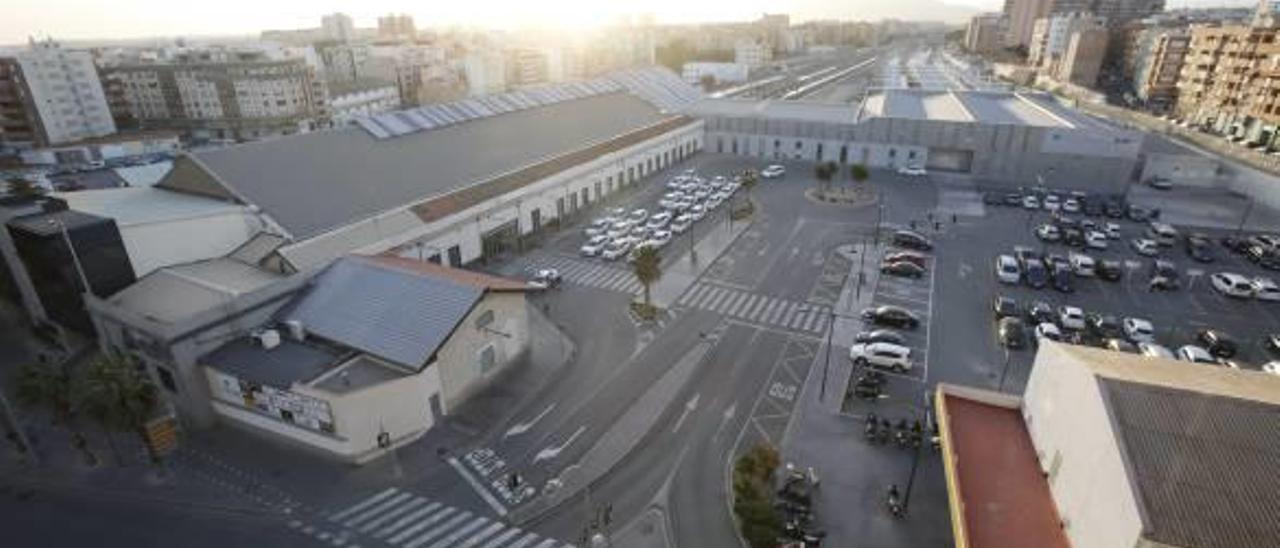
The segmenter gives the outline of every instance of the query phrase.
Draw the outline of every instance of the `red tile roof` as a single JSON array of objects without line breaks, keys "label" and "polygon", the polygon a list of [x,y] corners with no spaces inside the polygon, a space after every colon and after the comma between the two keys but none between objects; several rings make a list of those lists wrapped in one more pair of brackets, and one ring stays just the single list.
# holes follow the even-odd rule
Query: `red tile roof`
[{"label": "red tile roof", "polygon": [[433,263],[385,255],[365,256],[366,260],[376,263],[397,268],[403,270],[445,279],[466,285],[492,291],[527,291],[533,289],[527,283],[510,279],[472,271],[447,267]]},{"label": "red tile roof", "polygon": [[975,548],[1006,547],[1070,548],[1047,482],[1041,471],[1035,450],[1019,409],[986,402],[947,392],[942,388],[938,402],[939,422],[941,426],[950,500],[957,547]]}]

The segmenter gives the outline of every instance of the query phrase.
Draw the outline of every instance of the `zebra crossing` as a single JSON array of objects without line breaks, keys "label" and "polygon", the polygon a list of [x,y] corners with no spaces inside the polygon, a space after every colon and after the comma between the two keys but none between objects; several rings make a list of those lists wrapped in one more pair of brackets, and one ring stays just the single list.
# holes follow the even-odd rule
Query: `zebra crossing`
[{"label": "zebra crossing", "polygon": [[642,291],[642,285],[637,281],[633,272],[629,269],[610,266],[606,263],[598,262],[587,262],[563,256],[550,256],[536,261],[534,268],[553,268],[558,270],[564,280],[579,285],[635,295]]},{"label": "zebra crossing", "polygon": [[[391,487],[357,502],[328,516],[328,523],[318,527],[294,521],[291,525],[334,545],[359,548],[356,542],[366,540],[399,548],[447,548],[462,547],[487,548],[572,548],[572,545],[538,535],[472,512],[440,503],[410,492]],[[329,527],[340,527],[342,532],[324,531]]]},{"label": "zebra crossing", "polygon": [[831,318],[829,306],[778,298],[749,291],[701,282],[697,282],[681,296],[676,305],[711,311],[747,322],[771,326],[812,335],[824,334]]}]

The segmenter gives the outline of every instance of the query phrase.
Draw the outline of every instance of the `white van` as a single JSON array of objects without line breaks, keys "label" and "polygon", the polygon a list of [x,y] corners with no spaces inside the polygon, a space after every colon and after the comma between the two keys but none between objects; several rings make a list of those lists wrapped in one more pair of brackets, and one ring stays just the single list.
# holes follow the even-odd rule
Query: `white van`
[{"label": "white van", "polygon": [[1177,243],[1179,235],[1176,229],[1167,223],[1157,222],[1151,222],[1148,228],[1147,233],[1148,238],[1157,242],[1160,246],[1169,247]]}]

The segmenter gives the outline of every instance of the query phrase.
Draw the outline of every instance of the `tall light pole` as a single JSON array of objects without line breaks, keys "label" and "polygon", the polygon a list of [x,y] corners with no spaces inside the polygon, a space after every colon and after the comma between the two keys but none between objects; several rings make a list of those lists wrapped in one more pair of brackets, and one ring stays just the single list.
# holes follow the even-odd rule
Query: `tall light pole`
[{"label": "tall light pole", "polygon": [[1248,198],[1248,203],[1242,215],[1238,226],[1235,233],[1237,239],[1242,233],[1255,204],[1255,200],[1251,198]]},{"label": "tall light pole", "polygon": [[57,219],[51,219],[49,222],[58,229],[65,244],[71,256],[81,284],[83,293],[91,293],[91,289],[88,280],[73,243],[69,236],[65,223]]}]

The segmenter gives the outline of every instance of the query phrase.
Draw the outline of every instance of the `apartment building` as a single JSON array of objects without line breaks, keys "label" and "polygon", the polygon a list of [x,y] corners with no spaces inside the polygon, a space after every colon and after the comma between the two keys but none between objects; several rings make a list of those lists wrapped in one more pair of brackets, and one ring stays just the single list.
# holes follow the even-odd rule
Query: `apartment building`
[{"label": "apartment building", "polygon": [[1000,13],[983,13],[971,18],[966,29],[964,47],[971,52],[981,54],[991,53],[999,49],[1003,44],[1003,28],[1002,17]]},{"label": "apartment building", "polygon": [[762,41],[753,39],[739,39],[734,46],[734,62],[738,64],[743,64],[749,67],[755,67],[768,63],[772,58],[772,52],[770,46],[766,43]]},{"label": "apartment building", "polygon": [[318,75],[318,61],[311,50],[275,49],[220,49],[180,50],[152,59],[132,58],[103,68],[103,78],[119,86],[126,98],[131,115],[143,130],[159,129],[180,131],[193,140],[251,140],[275,135],[305,132],[327,124],[328,108],[324,82]]},{"label": "apartment building", "polygon": [[468,95],[474,97],[500,93],[507,90],[505,56],[497,52],[486,50],[469,52],[462,61],[464,77]]},{"label": "apartment building", "polygon": [[1162,12],[1165,6],[1165,0],[1052,0],[1049,14],[1062,14],[1084,12],[1093,13],[1104,18],[1111,28],[1118,28],[1129,22],[1141,19]]},{"label": "apartment building", "polygon": [[1002,13],[1006,26],[1004,45],[1008,47],[1030,47],[1036,21],[1049,15],[1054,0],[1006,0]]},{"label": "apartment building", "polygon": [[354,26],[352,18],[344,13],[335,13],[323,16],[321,22],[321,30],[323,35],[326,39],[344,43],[351,41],[355,35]]},{"label": "apartment building", "polygon": [[1246,25],[1196,26],[1191,29],[1189,43],[1178,86],[1177,115],[1195,125],[1221,133],[1233,140],[1243,141],[1251,145],[1272,147],[1280,120],[1280,47],[1276,43],[1279,27],[1275,18],[1273,5],[1263,0],[1253,21]]},{"label": "apartment building", "polygon": [[379,39],[388,40],[412,40],[416,38],[417,32],[413,17],[407,14],[390,14],[377,19],[377,31]]},{"label": "apartment building", "polygon": [[1087,12],[1074,12],[1045,17],[1036,21],[1029,49],[1028,61],[1032,66],[1043,68],[1050,74],[1056,74],[1066,55],[1072,38],[1077,33],[1092,29],[1105,28],[1106,22],[1102,17]]},{"label": "apartment building", "polygon": [[1065,52],[1053,75],[1057,80],[1090,87],[1096,84],[1107,49],[1109,34],[1105,28],[1093,27],[1078,30],[1072,34]]},{"label": "apartment building", "polygon": [[1184,28],[1157,28],[1144,29],[1136,32],[1128,46],[1126,71],[1131,77],[1131,88],[1133,95],[1152,111],[1163,112],[1173,107],[1177,97],[1177,85],[1191,38],[1190,32]]},{"label": "apartment building", "polygon": [[52,40],[39,42],[31,41],[27,49],[0,51],[0,148],[37,148],[115,134],[116,128],[90,52],[65,49]]}]

